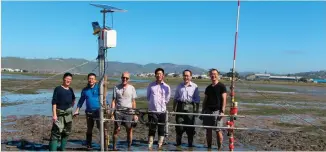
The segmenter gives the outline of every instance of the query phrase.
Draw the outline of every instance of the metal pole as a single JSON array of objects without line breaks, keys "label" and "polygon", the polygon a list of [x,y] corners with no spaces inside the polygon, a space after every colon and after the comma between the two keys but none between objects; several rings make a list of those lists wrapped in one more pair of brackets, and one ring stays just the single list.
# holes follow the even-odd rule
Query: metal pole
[{"label": "metal pole", "polygon": [[[219,129],[223,129],[230,130],[228,129],[241,130],[263,130],[265,129],[260,129],[254,128],[256,129],[244,128],[240,128],[220,127],[212,126],[196,125],[192,125],[180,124],[166,123],[150,123],[152,124],[163,125],[167,126],[167,125],[168,124],[168,126],[181,126],[187,127],[204,128],[210,128]],[[140,123],[135,121],[120,120],[104,119],[104,121],[122,122],[133,123]],[[280,130],[274,129],[274,131],[278,131]],[[265,131],[270,131],[270,129],[269,129]]]},{"label": "metal pole", "polygon": [[[104,150],[107,151],[108,151],[109,142],[108,127],[108,122],[105,122],[103,119],[104,123],[104,141],[105,145]],[[103,104],[105,108],[104,108],[105,110],[107,106],[106,104],[106,100],[107,84],[107,77],[105,74],[104,78],[104,82],[103,85],[104,89],[103,100]],[[104,115],[104,118],[108,116],[106,115],[108,114]],[[105,111],[102,113],[106,113]]]},{"label": "metal pole", "polygon": [[[227,115],[211,114],[207,114],[195,113],[191,113],[175,112],[168,112],[168,114],[172,114],[185,115],[202,116],[213,116],[228,117],[234,117],[234,115]],[[166,113],[164,112],[148,111],[140,111],[138,112],[149,113]],[[108,108],[109,110],[120,111],[126,111],[126,110],[121,109],[109,108]],[[136,114],[136,110],[132,109],[128,110],[128,112],[133,113],[131,114]],[[243,118],[245,118],[245,116],[241,115],[236,115],[236,117]]]},{"label": "metal pole", "polygon": [[[235,102],[235,94],[234,90],[235,86],[235,70],[236,52],[237,47],[238,29],[239,20],[240,10],[240,0],[238,0],[237,14],[236,27],[234,49],[233,65],[232,72],[232,79],[230,89],[231,93],[230,94],[231,102],[230,115],[237,115],[238,108],[237,107],[237,102]],[[230,129],[228,130],[229,142],[229,150],[232,151],[234,150],[234,129]],[[227,122],[227,126],[231,128],[233,128],[235,123],[234,120],[236,120],[236,117],[230,117],[230,121]]]},{"label": "metal pole", "polygon": [[101,104],[100,113],[100,135],[101,147],[101,151],[104,151],[104,123],[103,106],[103,96],[104,92],[103,83],[104,82],[103,80],[105,72],[104,65],[105,60],[105,56],[104,39],[104,34],[103,34],[105,27],[105,8],[103,11],[103,27],[101,31],[101,36],[100,34],[101,41],[99,41],[100,45],[99,50],[99,74],[101,79],[100,82],[100,97],[99,95],[100,101],[100,106]]},{"label": "metal pole", "polygon": [[169,118],[168,120],[169,116],[168,114],[169,114],[168,110],[166,110],[165,119],[165,141],[164,139],[165,142],[163,143],[167,143],[167,141],[168,139],[167,140],[169,133]]}]

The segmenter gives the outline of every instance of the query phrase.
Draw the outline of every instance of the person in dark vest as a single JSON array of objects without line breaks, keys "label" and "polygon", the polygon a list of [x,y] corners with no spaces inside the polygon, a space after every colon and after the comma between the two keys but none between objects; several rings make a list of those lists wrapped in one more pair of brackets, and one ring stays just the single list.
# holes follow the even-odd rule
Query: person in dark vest
[{"label": "person in dark vest", "polygon": [[[196,84],[191,81],[192,77],[192,72],[189,70],[184,70],[183,73],[183,78],[184,82],[180,83],[177,87],[174,98],[173,111],[187,113],[198,113],[200,100],[199,92],[198,87]],[[195,135],[195,127],[190,127],[176,126],[176,144],[177,146],[181,145],[182,141],[182,135],[185,131],[188,137],[188,146],[192,148],[194,133]],[[177,113],[176,118],[176,123],[179,124],[194,125],[195,120],[195,116],[191,115],[178,115]]]},{"label": "person in dark vest", "polygon": [[[223,83],[219,82],[219,73],[217,69],[211,69],[209,72],[211,80],[212,83],[208,86],[206,87],[205,92],[205,97],[203,103],[202,109],[202,113],[207,114],[215,114],[224,115],[224,113],[226,105],[227,91],[225,86]],[[213,126],[222,127],[223,125],[223,117],[219,116],[203,116],[203,124],[206,126]],[[221,150],[222,143],[223,139],[223,135],[221,129],[213,129],[216,130],[218,151],[219,150]],[[212,138],[212,128],[206,128],[206,135],[207,145],[209,149],[211,148]]]},{"label": "person in dark vest", "polygon": [[[86,101],[86,111],[85,109],[87,127],[86,138],[87,149],[90,150],[92,149],[92,131],[94,126],[94,122],[96,122],[96,126],[100,131],[100,119],[99,121],[100,104],[99,97],[100,93],[99,86],[101,86],[97,83],[96,76],[94,73],[89,73],[87,77],[88,77],[88,85],[82,90],[80,99],[77,105],[76,111],[75,111],[74,115],[79,115],[80,108],[82,107],[85,101]],[[99,120],[94,120],[97,119]]]},{"label": "person in dark vest", "polygon": [[71,73],[65,73],[63,77],[63,81],[62,85],[56,87],[54,90],[52,102],[52,113],[53,125],[52,127],[49,148],[50,151],[57,151],[57,148],[58,142],[61,138],[61,143],[60,150],[64,151],[67,143],[67,140],[71,132],[72,126],[73,107],[75,102],[75,95],[73,90],[70,86],[73,77]]}]

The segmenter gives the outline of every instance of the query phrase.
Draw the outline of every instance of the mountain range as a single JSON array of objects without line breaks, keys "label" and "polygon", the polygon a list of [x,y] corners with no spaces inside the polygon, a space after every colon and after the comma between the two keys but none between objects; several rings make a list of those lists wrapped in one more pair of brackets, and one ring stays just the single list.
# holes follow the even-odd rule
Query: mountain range
[{"label": "mountain range", "polygon": [[[6,68],[19,69],[26,70],[30,72],[57,73],[72,69],[68,72],[85,74],[91,72],[98,73],[98,62],[94,60],[95,61],[89,61],[85,59],[69,58],[59,58],[37,59],[30,59],[15,57],[1,57],[1,68]],[[120,75],[122,72],[127,71],[133,74],[146,73],[153,73],[156,68],[160,67],[164,69],[166,73],[180,73],[184,70],[187,69],[191,70],[195,74],[206,74],[208,71],[208,69],[187,65],[180,65],[169,63],[151,63],[143,65],[134,63],[126,63],[120,62],[110,61],[105,64],[106,73],[110,75]],[[319,78],[326,79],[326,70],[319,71],[303,72],[298,73],[288,74],[288,76],[301,76],[307,78]],[[239,76],[243,77],[249,74],[254,74],[254,72],[239,72]],[[221,74],[225,74],[227,72],[221,72]],[[77,66],[81,64],[83,66]]]},{"label": "mountain range", "polygon": [[[84,59],[68,58],[65,59],[61,58],[36,59],[30,59],[14,57],[1,57],[1,64],[2,68],[22,69],[23,70],[38,72],[55,73],[62,72],[74,67],[70,72],[75,73],[79,73],[83,74],[91,72],[97,73],[99,70],[97,61],[89,61]],[[134,63],[126,63],[111,61],[105,62],[106,68],[105,66],[106,72],[110,75],[120,75],[122,72],[127,71],[133,74],[144,73],[154,73],[154,70],[159,67],[163,68],[165,71],[165,73],[180,73],[184,70],[187,69],[191,70],[194,74],[200,74],[207,73],[208,70],[201,68],[188,65],[180,65],[169,63],[161,63],[157,64],[155,63],[151,63],[143,65]],[[81,64],[83,66],[77,66]],[[83,63],[87,63],[83,65]]]}]

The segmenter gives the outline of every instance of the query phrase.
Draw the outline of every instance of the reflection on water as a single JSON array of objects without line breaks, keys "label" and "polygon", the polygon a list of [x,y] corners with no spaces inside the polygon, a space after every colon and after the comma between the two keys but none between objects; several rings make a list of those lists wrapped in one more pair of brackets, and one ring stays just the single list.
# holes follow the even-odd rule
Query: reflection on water
[{"label": "reflection on water", "polygon": [[[1,114],[2,118],[6,118],[6,117],[14,115],[18,116],[37,115],[35,114],[50,116],[52,115],[51,104],[52,97],[53,93],[52,90],[39,90],[40,94],[9,94],[2,96],[1,97],[2,102],[25,102],[22,104],[12,106],[2,107],[1,110]],[[138,97],[141,97],[146,95],[146,89],[137,89],[137,93]],[[109,104],[111,104],[112,94],[112,90],[109,90],[107,94],[107,99]],[[79,100],[81,92],[81,91],[75,91],[76,99],[76,104]],[[82,108],[82,114],[86,108],[85,102]],[[74,107],[75,109],[77,104]]]},{"label": "reflection on water", "polygon": [[[187,144],[183,144],[180,146],[176,147],[173,142],[168,142],[167,144],[163,145],[163,147],[162,151],[217,151],[217,147],[213,146],[212,147],[212,148],[208,150],[206,146],[201,144],[196,144],[195,143],[193,147],[187,147]],[[36,143],[28,141],[9,141],[5,142],[5,144],[10,146],[14,146],[20,149],[20,150],[24,150],[45,151],[49,149],[48,144],[44,144]],[[131,149],[128,149],[127,145],[128,145],[126,141],[118,141],[117,144],[117,149],[120,151],[148,151],[148,148],[147,141],[137,140],[133,140],[133,143]],[[66,150],[80,150],[78,151],[86,150],[85,144],[85,140],[68,140],[68,142],[66,146]],[[249,147],[236,142],[234,151],[242,151],[255,150],[255,148],[251,146]],[[100,145],[97,143],[92,143],[93,150],[100,151]],[[153,151],[157,151],[157,141],[153,146]],[[228,148],[227,144],[223,146],[223,151],[227,151],[229,149]],[[112,144],[111,143],[108,147],[110,151],[112,148]],[[228,139],[223,141],[228,142]]]}]

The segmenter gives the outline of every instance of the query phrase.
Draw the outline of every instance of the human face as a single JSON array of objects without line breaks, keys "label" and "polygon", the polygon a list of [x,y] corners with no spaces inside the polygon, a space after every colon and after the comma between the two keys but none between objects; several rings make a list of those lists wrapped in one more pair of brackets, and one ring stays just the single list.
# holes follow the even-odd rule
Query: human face
[{"label": "human face", "polygon": [[63,85],[66,86],[70,86],[72,79],[72,77],[70,76],[68,76],[64,78],[63,81]]},{"label": "human face", "polygon": [[121,77],[121,80],[123,85],[127,85],[130,78],[130,75],[127,73],[123,73]]},{"label": "human face", "polygon": [[218,72],[215,70],[214,70],[210,72],[210,77],[213,83],[214,82],[218,80]]},{"label": "human face", "polygon": [[185,71],[183,75],[183,79],[185,84],[187,84],[191,81],[192,77],[190,72],[189,71]]},{"label": "human face", "polygon": [[155,73],[156,81],[162,82],[160,81],[163,81],[164,75],[162,71],[158,71]]},{"label": "human face", "polygon": [[96,83],[96,77],[92,75],[88,77],[88,83],[91,87],[92,86]]}]

